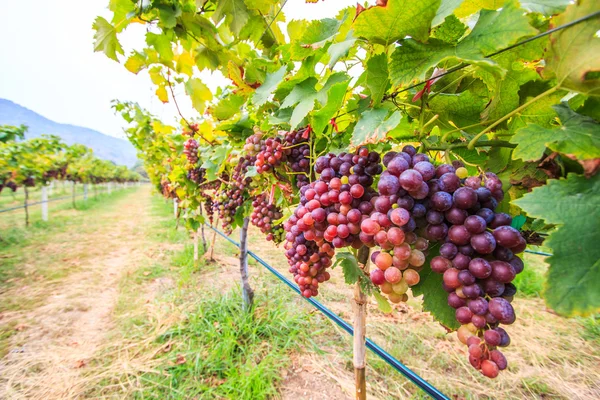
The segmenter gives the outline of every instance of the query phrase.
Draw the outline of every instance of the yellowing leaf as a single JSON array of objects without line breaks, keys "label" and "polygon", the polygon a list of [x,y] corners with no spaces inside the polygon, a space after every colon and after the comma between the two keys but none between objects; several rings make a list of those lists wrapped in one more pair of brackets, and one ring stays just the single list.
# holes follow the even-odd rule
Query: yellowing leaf
[{"label": "yellowing leaf", "polygon": [[200,79],[196,78],[190,78],[185,84],[186,93],[190,96],[193,106],[201,115],[204,111],[206,106],[206,101],[212,100],[212,94],[208,88]]},{"label": "yellowing leaf", "polygon": [[166,103],[168,102],[168,93],[166,87],[163,85],[162,85],[157,88],[156,93],[157,96],[161,102]]},{"label": "yellowing leaf", "polygon": [[242,70],[232,61],[228,61],[228,77],[233,81],[234,85],[238,88],[235,92],[242,94],[246,94],[250,93],[255,90],[247,84],[243,79],[242,74]]},{"label": "yellowing leaf", "polygon": [[106,56],[116,61],[118,61],[117,53],[124,55],[122,47],[117,38],[116,31],[114,27],[105,19],[101,17],[97,17],[93,25],[93,29],[97,32],[94,35],[94,51],[98,52],[103,51],[106,55]]},{"label": "yellowing leaf", "polygon": [[[600,96],[600,80],[597,73],[600,69],[600,39],[596,34],[599,28],[598,17],[580,23],[575,26],[561,30],[551,35],[551,45],[550,50],[546,57],[547,63],[547,75],[555,75],[561,87],[589,95]],[[560,26],[596,12],[600,11],[600,3],[596,0],[582,0],[577,4],[573,4],[568,7],[565,12],[552,19],[552,25]],[[596,73],[594,77],[590,77],[592,73]]]},{"label": "yellowing leaf", "polygon": [[144,54],[136,52],[130,56],[127,60],[124,65],[126,69],[135,74],[139,73],[143,69],[146,67],[146,58]]},{"label": "yellowing leaf", "polygon": [[176,63],[176,66],[175,70],[179,73],[185,74],[192,77],[193,71],[193,66],[195,65],[195,61],[190,52],[183,50],[181,54],[177,55],[175,59]]}]

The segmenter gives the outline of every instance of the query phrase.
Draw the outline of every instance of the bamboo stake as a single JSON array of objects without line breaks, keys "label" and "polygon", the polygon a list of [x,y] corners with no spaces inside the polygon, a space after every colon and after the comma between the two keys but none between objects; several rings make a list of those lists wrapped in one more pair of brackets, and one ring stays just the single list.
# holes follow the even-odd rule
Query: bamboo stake
[{"label": "bamboo stake", "polygon": [[[366,400],[367,396],[366,387],[366,377],[365,373],[366,365],[366,325],[367,303],[367,296],[361,289],[360,284],[357,282],[354,289],[354,325],[353,348],[353,356],[355,376],[356,396],[356,400]],[[360,267],[365,273],[369,273],[369,248],[363,245],[358,252],[358,262]]]},{"label": "bamboo stake", "polygon": [[42,201],[41,205],[42,219],[44,221],[48,221],[48,186],[44,185],[43,185],[41,189],[41,201]]}]

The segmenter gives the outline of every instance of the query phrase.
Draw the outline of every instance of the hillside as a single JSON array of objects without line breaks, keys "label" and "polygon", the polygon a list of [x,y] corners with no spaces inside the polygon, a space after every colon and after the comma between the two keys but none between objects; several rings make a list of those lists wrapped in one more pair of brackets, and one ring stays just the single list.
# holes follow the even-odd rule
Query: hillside
[{"label": "hillside", "polygon": [[24,124],[29,127],[27,138],[35,137],[45,134],[53,134],[59,136],[68,144],[79,143],[92,148],[96,156],[116,163],[130,167],[134,165],[137,159],[135,150],[131,144],[125,140],[106,135],[95,130],[79,126],[58,123],[50,120],[35,112],[6,99],[0,99],[0,125],[17,125]]}]

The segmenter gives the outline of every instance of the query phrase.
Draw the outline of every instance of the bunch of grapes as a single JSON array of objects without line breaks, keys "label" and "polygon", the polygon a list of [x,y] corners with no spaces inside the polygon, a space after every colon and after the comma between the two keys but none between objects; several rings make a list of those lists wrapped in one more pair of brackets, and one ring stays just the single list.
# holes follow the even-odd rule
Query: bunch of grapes
[{"label": "bunch of grapes", "polygon": [[459,176],[461,172],[448,165],[441,165],[436,169],[435,190],[430,199],[431,212],[438,216],[426,228],[432,239],[445,242],[440,246],[440,255],[431,260],[431,270],[443,274],[443,287],[448,293],[448,304],[456,310],[456,319],[462,325],[458,332],[459,339],[469,346],[469,362],[487,377],[494,378],[499,372],[507,367],[507,360],[497,348],[507,346],[510,342],[509,336],[499,324],[512,324],[515,320],[515,313],[511,303],[517,288],[510,282],[524,269],[523,261],[515,255],[525,250],[526,242],[518,230],[511,227],[512,218],[507,214],[494,212],[499,200],[503,199],[502,183],[496,175],[488,172],[483,176],[474,176],[461,180]]},{"label": "bunch of grapes", "polygon": [[194,166],[198,163],[199,159],[198,154],[198,143],[195,139],[191,138],[188,138],[184,144],[184,148],[183,152],[186,156],[189,163]]},{"label": "bunch of grapes", "polygon": [[371,187],[374,181],[373,177],[382,171],[379,155],[374,152],[370,153],[367,148],[360,148],[356,154],[342,153],[338,155],[331,154],[317,158],[314,170],[321,175],[318,180],[302,187],[300,191],[301,196],[300,203],[292,216],[284,224],[287,241],[285,245],[290,270],[305,297],[317,296],[319,284],[329,279],[329,274],[326,270],[331,264],[331,259],[335,253],[335,248],[350,246],[358,249],[362,246],[360,225],[363,218],[373,210],[370,200],[376,194]]},{"label": "bunch of grapes", "polygon": [[263,193],[255,198],[252,204],[253,206],[253,211],[251,217],[251,223],[261,229],[262,233],[267,235],[266,238],[269,241],[273,241],[278,244],[282,242],[285,236],[282,224],[273,225],[273,221],[281,219],[283,215],[280,209],[274,204],[270,202],[267,195]]},{"label": "bunch of grapes", "polygon": [[307,127],[298,131],[291,131],[287,133],[284,140],[288,148],[286,151],[288,162],[292,170],[296,175],[296,184],[298,188],[301,188],[309,183],[310,165],[310,148],[308,139],[309,131]]},{"label": "bunch of grapes", "polygon": [[281,138],[276,137],[274,138],[267,138],[264,142],[263,146],[256,156],[255,165],[259,173],[265,173],[273,170],[286,160],[285,150]]},{"label": "bunch of grapes", "polygon": [[244,146],[244,150],[247,155],[251,157],[255,156],[261,152],[264,146],[264,141],[262,138],[262,132],[258,132],[247,138]]},{"label": "bunch of grapes", "polygon": [[205,178],[205,170],[206,169],[197,167],[189,170],[187,174],[188,179],[195,183],[199,185],[203,183]]},{"label": "bunch of grapes", "polygon": [[204,207],[209,220],[211,226],[213,225],[214,219],[214,203],[212,197],[204,193],[203,192],[204,199],[205,197],[204,203]]},{"label": "bunch of grapes", "polygon": [[232,174],[230,183],[217,192],[216,198],[217,200],[214,204],[214,208],[218,211],[225,233],[229,235],[233,231],[231,226],[238,208],[243,204],[246,186],[251,182],[251,178],[245,176],[250,166],[255,163],[255,157],[245,156],[247,157],[241,157]]}]

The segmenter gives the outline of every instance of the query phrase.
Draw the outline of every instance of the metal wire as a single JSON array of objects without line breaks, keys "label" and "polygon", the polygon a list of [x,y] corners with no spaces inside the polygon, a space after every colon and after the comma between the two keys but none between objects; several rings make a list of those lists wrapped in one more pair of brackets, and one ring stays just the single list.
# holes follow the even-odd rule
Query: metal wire
[{"label": "metal wire", "polygon": [[[370,339],[366,338],[366,347],[412,382],[423,391],[436,400],[449,400],[449,398],[428,382],[403,364],[391,355]],[[321,303],[314,299],[301,297],[316,308],[350,335],[355,334],[351,325]],[[291,281],[282,275],[281,273],[271,266],[252,251],[248,251],[248,254],[294,291],[300,295],[300,289]],[[204,224],[237,247],[241,246],[222,232],[208,224]]]}]

